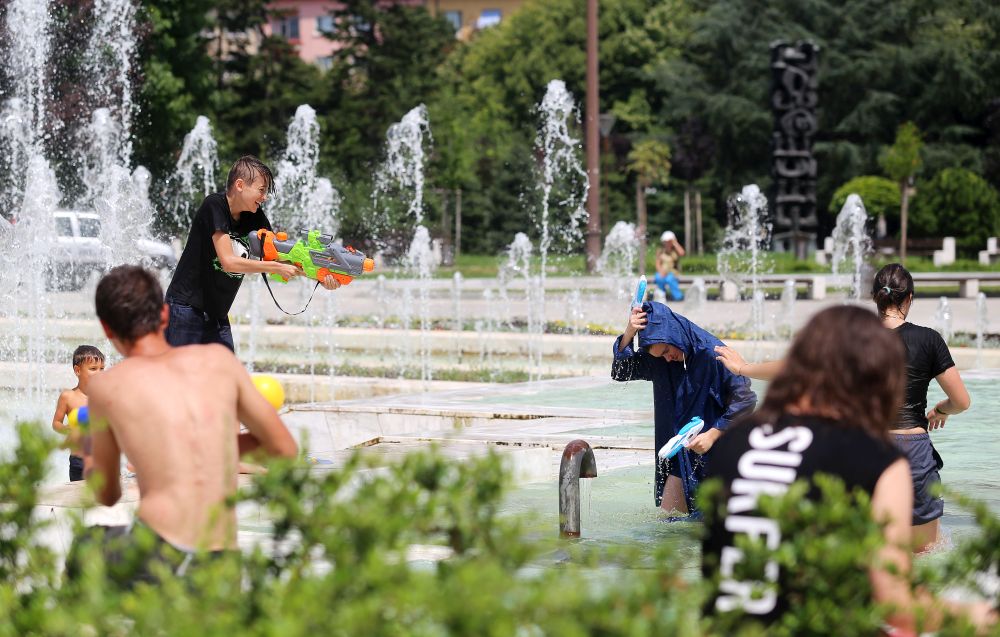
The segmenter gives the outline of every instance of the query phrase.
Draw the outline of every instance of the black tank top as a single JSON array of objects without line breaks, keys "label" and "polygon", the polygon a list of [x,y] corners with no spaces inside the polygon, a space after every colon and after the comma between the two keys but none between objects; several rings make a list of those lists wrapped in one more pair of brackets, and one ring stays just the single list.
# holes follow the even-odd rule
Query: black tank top
[{"label": "black tank top", "polygon": [[938,332],[929,328],[904,322],[894,330],[904,343],[907,362],[906,369],[907,381],[904,402],[900,409],[898,419],[895,427],[901,429],[921,427],[927,429],[927,391],[930,381],[954,365],[948,346]]},{"label": "black tank top", "polygon": [[[706,479],[721,478],[723,488],[709,505],[718,515],[707,515],[706,534],[703,540],[703,572],[709,582],[717,574],[721,575],[718,588],[708,600],[706,612],[741,611],[765,623],[771,623],[788,608],[781,590],[784,577],[777,573],[778,593],[753,599],[749,596],[750,586],[725,576],[742,554],[736,547],[735,536],[740,533],[763,537],[776,547],[781,540],[779,521],[763,517],[757,509],[755,493],[778,495],[798,479],[808,479],[820,472],[841,478],[849,492],[859,488],[871,495],[881,474],[902,455],[889,441],[877,440],[861,429],[844,427],[831,420],[807,416],[785,416],[774,426],[753,420],[731,428],[716,443]],[[819,500],[819,491],[814,486],[808,496]]]}]

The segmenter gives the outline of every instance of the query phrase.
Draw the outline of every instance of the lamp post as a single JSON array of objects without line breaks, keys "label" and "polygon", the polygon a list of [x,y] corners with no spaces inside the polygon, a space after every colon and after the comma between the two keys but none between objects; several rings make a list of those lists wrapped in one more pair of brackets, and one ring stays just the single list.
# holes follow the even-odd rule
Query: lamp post
[{"label": "lamp post", "polygon": [[586,75],[586,103],[585,138],[588,185],[588,193],[586,205],[588,213],[588,219],[586,237],[586,264],[588,272],[593,272],[600,254],[601,245],[600,192],[599,179],[600,175],[599,128],[598,116],[599,106],[598,47],[598,0],[587,0]]},{"label": "lamp post", "polygon": [[[601,140],[601,185],[603,198],[602,221],[604,226],[609,223],[610,213],[610,206],[609,193],[607,181],[607,174],[611,167],[609,164],[609,157],[611,154],[611,148],[610,135],[616,121],[616,116],[612,113],[601,113],[599,116],[599,132]],[[601,227],[602,234],[607,234],[608,227]]]}]

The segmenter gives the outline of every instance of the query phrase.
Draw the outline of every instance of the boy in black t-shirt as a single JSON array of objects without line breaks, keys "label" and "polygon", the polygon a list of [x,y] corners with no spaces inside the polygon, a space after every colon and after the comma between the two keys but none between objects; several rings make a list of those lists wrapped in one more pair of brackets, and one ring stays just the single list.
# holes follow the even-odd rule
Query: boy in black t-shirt
[{"label": "boy in black t-shirt", "polygon": [[[234,345],[228,314],[245,274],[250,273],[278,274],[287,279],[303,274],[301,268],[287,263],[249,259],[246,236],[257,229],[273,229],[260,206],[275,188],[271,170],[256,157],[244,156],[234,163],[228,175],[226,192],[207,195],[194,217],[188,239],[165,296],[171,310],[165,338],[172,345],[220,343],[234,351]],[[330,275],[321,284],[328,289],[337,289],[340,284]]]}]

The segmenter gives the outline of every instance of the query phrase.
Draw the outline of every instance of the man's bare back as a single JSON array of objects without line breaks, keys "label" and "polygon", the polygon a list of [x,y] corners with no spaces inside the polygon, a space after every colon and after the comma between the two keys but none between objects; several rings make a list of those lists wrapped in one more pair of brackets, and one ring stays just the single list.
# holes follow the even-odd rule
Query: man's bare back
[{"label": "man's bare back", "polygon": [[[235,513],[224,505],[226,498],[236,491],[239,454],[261,446],[270,455],[295,455],[296,444],[272,408],[254,387],[249,375],[229,350],[219,345],[195,345],[172,349],[156,340],[155,347],[129,353],[124,361],[92,381],[89,394],[91,417],[94,426],[94,466],[109,478],[98,497],[107,505],[121,497],[118,470],[120,449],[135,467],[141,499],[138,514],[140,519],[167,541],[179,547],[219,550],[237,547]],[[239,422],[246,424],[249,434],[239,435]],[[102,430],[99,425],[102,420],[110,425]]]}]

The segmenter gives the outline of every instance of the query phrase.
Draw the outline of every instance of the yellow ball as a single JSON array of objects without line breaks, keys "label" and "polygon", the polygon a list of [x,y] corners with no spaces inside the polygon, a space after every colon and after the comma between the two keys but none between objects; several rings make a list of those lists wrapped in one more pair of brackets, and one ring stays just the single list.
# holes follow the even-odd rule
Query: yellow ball
[{"label": "yellow ball", "polygon": [[285,394],[282,385],[272,376],[261,374],[254,374],[252,378],[253,383],[268,402],[277,410],[283,406],[285,399]]}]

